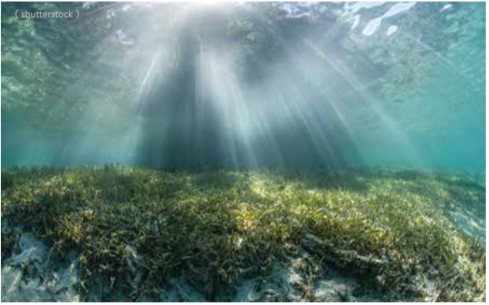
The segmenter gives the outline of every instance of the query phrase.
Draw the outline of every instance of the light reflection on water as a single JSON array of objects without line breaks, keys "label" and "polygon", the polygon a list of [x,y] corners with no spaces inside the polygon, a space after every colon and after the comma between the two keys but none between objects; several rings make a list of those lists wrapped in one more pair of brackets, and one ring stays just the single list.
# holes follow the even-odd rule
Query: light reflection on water
[{"label": "light reflection on water", "polygon": [[[61,165],[118,163],[157,166],[268,166],[339,167],[349,165],[405,166],[458,169],[483,173],[485,166],[485,6],[477,3],[314,3],[269,4],[248,3],[208,5],[138,3],[112,4],[90,3],[78,4],[83,19],[74,26],[31,20],[14,21],[7,13],[16,7],[5,5],[2,22],[30,29],[44,40],[26,45],[18,31],[4,30],[9,46],[2,48],[2,132],[4,148],[2,159],[4,166],[28,164]],[[77,45],[74,37],[88,41]]]}]

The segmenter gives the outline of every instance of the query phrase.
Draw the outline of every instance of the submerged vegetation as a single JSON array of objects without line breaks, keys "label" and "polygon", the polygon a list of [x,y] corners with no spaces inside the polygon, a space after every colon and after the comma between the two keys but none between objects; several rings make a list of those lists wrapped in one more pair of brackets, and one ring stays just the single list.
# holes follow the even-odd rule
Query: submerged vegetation
[{"label": "submerged vegetation", "polygon": [[[2,301],[398,301],[485,301],[485,175],[485,104],[486,17],[484,3],[303,2],[259,3],[111,3],[105,2],[2,3],[1,89],[2,133]],[[76,12],[77,18],[17,18],[18,14]],[[477,177],[453,172],[389,169],[393,167],[461,170]]]},{"label": "submerged vegetation", "polygon": [[[45,242],[51,249],[49,256],[53,260],[75,260],[80,270],[80,281],[73,285],[86,300],[101,285],[108,291],[101,299],[114,300],[116,290],[127,300],[139,300],[147,296],[157,300],[162,292],[172,287],[172,279],[182,275],[208,300],[227,299],[222,295],[235,295],[236,285],[246,279],[258,277],[263,284],[277,262],[286,262],[288,258],[308,254],[307,280],[297,287],[303,300],[319,300],[310,293],[318,279],[333,270],[358,278],[360,285],[341,296],[346,300],[362,295],[384,300],[484,301],[485,295],[485,188],[461,175],[404,170],[398,171],[381,169],[302,172],[205,170],[199,171],[177,171],[108,166],[98,168],[86,167],[65,169],[35,168],[2,169],[2,264],[18,250],[19,239],[27,232]],[[481,221],[482,231],[461,221],[466,215]]]}]

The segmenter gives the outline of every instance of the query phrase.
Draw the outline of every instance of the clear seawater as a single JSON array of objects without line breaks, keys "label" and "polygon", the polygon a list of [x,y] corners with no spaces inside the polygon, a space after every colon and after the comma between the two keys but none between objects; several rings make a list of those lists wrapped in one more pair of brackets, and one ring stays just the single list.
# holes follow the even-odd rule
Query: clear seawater
[{"label": "clear seawater", "polygon": [[[2,167],[29,165],[61,166],[119,164],[159,167],[311,167],[378,166],[447,169],[459,170],[481,175],[485,174],[485,3],[230,3],[226,4],[84,3],[2,3]],[[79,12],[79,19],[15,18],[15,10],[53,12],[58,10]]]},{"label": "clear seawater", "polygon": [[250,2],[200,3],[92,2],[1,2],[1,77],[2,301],[454,301],[486,301],[485,257],[486,7],[485,2]]}]

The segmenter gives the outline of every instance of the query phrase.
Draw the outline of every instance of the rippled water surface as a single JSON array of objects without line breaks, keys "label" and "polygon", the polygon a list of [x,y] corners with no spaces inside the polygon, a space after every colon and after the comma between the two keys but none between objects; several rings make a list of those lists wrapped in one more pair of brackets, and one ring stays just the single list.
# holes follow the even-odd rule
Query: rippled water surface
[{"label": "rippled water surface", "polygon": [[[2,167],[21,165],[85,165],[115,163],[160,167],[224,166],[229,167],[342,167],[348,165],[372,165],[423,168],[444,168],[468,171],[483,175],[485,166],[485,3],[316,3],[206,3],[202,4],[170,3],[2,3]],[[16,13],[69,11],[78,12],[79,18],[16,18]]]},{"label": "rippled water surface", "polygon": [[427,2],[200,3],[2,2],[1,21],[1,161],[2,301],[486,301],[485,82],[485,3]]}]

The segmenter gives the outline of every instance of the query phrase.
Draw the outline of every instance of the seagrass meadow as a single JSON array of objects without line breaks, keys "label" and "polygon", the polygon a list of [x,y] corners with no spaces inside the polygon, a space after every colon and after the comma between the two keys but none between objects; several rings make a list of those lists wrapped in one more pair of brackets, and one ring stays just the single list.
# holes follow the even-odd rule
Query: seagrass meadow
[{"label": "seagrass meadow", "polygon": [[[49,169],[45,168],[2,170],[2,259],[11,255],[18,239],[40,238],[49,252],[24,261],[22,272],[32,272],[33,280],[42,267],[37,265],[42,255],[49,255],[48,267],[66,259],[75,262],[77,277],[69,297],[91,300],[216,300],[227,301],[236,300],[243,289],[251,289],[258,301],[321,301],[350,299],[369,300],[385,300],[483,301],[485,297],[485,231],[479,227],[485,218],[485,189],[468,178],[446,173],[428,173],[412,171],[390,171],[379,169],[306,172],[242,171],[208,170],[198,171],[171,171],[113,166],[100,168]],[[294,259],[299,261],[293,283],[265,287],[276,280],[273,269],[288,265]],[[176,288],[175,279],[183,276],[186,285],[196,290],[193,294],[177,291],[172,295],[164,293]],[[339,275],[350,280],[329,290],[319,284]],[[475,222],[471,225],[460,220],[469,217]],[[31,232],[31,237],[21,236],[24,232]]]},{"label": "seagrass meadow", "polygon": [[486,302],[486,4],[473,2],[196,2],[1,2],[1,301],[123,302]]}]

